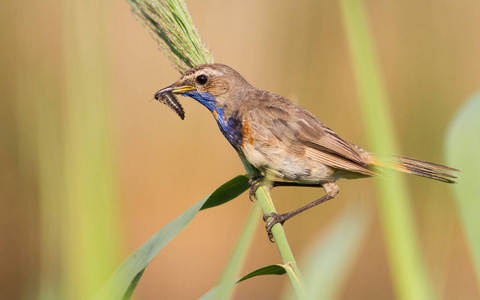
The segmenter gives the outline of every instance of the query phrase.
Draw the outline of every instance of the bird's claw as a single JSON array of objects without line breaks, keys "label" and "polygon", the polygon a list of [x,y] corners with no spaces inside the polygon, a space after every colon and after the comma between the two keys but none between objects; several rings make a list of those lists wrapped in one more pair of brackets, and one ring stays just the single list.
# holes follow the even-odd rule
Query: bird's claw
[{"label": "bird's claw", "polygon": [[[271,231],[274,225],[277,225],[275,224],[280,223],[283,227],[283,223],[287,220],[286,219],[284,215],[279,215],[276,213],[271,213],[267,214],[264,214],[263,216],[263,220],[267,223],[265,227],[268,235],[269,240],[273,243],[274,242],[273,237],[273,235]],[[270,218],[270,220],[267,219]]]},{"label": "bird's claw", "polygon": [[253,202],[256,197],[255,195],[258,188],[259,188],[264,177],[265,176],[255,176],[255,177],[250,178],[248,182],[250,186],[249,195],[249,200]]}]

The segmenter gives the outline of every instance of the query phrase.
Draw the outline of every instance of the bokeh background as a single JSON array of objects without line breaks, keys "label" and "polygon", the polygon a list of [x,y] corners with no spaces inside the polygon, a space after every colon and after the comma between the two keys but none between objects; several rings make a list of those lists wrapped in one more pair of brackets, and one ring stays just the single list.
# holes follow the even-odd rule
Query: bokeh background
[{"label": "bokeh background", "polygon": [[[0,79],[2,106],[0,113],[0,299],[84,299],[92,295],[127,256],[158,230],[224,182],[244,171],[238,156],[221,134],[210,114],[191,99],[180,99],[187,113],[183,122],[165,106],[151,100],[154,92],[174,82],[179,76],[142,25],[135,20],[126,1],[92,1],[46,0],[2,3],[0,31],[2,37]],[[343,137],[368,149],[359,111],[356,88],[339,3],[335,1],[212,1],[187,1],[193,20],[215,56],[215,61],[233,66],[254,86],[283,95],[305,107]],[[403,155],[440,163],[444,162],[444,143],[446,130],[455,112],[466,99],[480,88],[480,1],[364,1],[391,107],[394,113],[395,130]],[[146,270],[134,294],[137,299],[196,299],[215,285],[234,246],[251,204],[245,194],[226,205],[199,213],[188,227],[160,252]],[[472,299],[480,297],[471,260],[450,186],[410,176],[407,181],[422,253],[439,299]],[[285,228],[293,251],[299,259],[313,241],[351,204],[368,209],[372,218],[366,239],[351,266],[340,295],[341,299],[390,299],[394,296],[377,209],[375,190],[372,180],[340,181],[341,194],[336,199],[287,223]],[[287,277],[273,276],[246,281],[236,290],[235,299],[279,298],[288,282]],[[243,271],[251,271],[259,267],[281,262],[276,247],[267,240],[263,225],[258,228]],[[321,190],[285,188],[272,192],[279,212],[288,211],[319,197]]]}]

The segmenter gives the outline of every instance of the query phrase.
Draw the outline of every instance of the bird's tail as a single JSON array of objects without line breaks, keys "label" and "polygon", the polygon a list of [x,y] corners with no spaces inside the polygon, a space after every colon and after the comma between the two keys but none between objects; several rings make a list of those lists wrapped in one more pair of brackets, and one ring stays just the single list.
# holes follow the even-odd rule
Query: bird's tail
[{"label": "bird's tail", "polygon": [[375,165],[382,167],[387,167],[399,171],[406,173],[428,178],[440,181],[447,183],[457,183],[453,179],[457,178],[457,176],[451,172],[459,172],[461,171],[453,168],[438,164],[423,161],[407,157],[401,156],[394,156],[393,161],[387,164],[378,163],[378,159],[374,158]]}]

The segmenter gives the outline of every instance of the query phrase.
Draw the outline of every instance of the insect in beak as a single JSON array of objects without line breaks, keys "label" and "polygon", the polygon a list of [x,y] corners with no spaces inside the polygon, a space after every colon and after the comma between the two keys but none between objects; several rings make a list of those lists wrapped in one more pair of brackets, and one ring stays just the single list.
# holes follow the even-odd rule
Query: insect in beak
[{"label": "insect in beak", "polygon": [[182,106],[176,97],[173,92],[175,88],[173,85],[168,87],[167,87],[155,93],[154,98],[160,102],[166,105],[176,112],[179,117],[183,120],[185,118],[185,114],[184,110]]}]

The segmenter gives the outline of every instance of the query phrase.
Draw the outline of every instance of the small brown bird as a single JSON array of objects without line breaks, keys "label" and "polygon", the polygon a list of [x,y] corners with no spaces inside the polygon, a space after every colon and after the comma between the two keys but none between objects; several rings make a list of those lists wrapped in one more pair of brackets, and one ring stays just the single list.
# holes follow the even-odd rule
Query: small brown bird
[{"label": "small brown bird", "polygon": [[343,139],[306,110],[288,99],[270,92],[257,89],[251,85],[235,70],[223,64],[208,64],[195,67],[185,72],[176,83],[155,93],[155,99],[161,99],[167,94],[178,94],[193,98],[210,110],[217,122],[222,133],[234,148],[264,175],[250,181],[251,185],[250,196],[254,195],[264,176],[272,182],[270,187],[281,186],[320,186],[324,188],[326,195],[294,211],[283,214],[269,214],[264,216],[264,220],[270,219],[265,226],[271,240],[271,228],[277,223],[283,223],[299,213],[335,197],[339,191],[336,181],[342,178],[352,179],[376,176],[387,166],[392,169],[448,183],[454,183],[455,175],[448,172],[459,171],[449,167],[400,156],[392,157],[393,163],[382,162],[373,154],[366,151],[354,144]]}]

